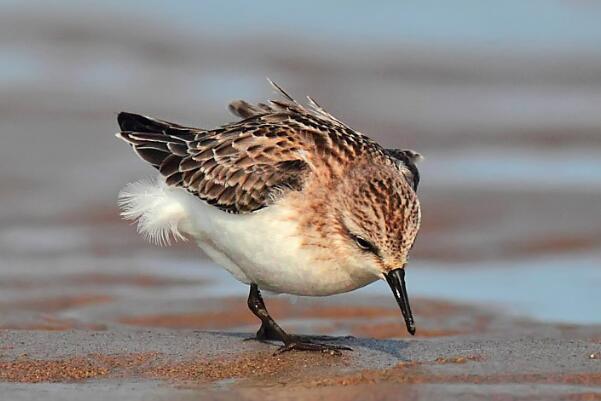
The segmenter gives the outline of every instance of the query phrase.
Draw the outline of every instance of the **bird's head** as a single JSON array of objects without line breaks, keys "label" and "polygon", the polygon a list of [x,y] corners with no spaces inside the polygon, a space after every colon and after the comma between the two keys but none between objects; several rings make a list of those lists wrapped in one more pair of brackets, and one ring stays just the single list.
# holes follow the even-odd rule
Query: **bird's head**
[{"label": "bird's head", "polygon": [[374,275],[387,281],[403,314],[409,333],[414,334],[415,328],[405,286],[404,275],[410,252],[419,230],[421,217],[420,206],[416,193],[408,181],[395,166],[368,166],[357,166],[348,172],[340,181],[331,200],[337,219],[338,233],[336,242],[343,247],[350,263],[359,268],[370,271]]}]

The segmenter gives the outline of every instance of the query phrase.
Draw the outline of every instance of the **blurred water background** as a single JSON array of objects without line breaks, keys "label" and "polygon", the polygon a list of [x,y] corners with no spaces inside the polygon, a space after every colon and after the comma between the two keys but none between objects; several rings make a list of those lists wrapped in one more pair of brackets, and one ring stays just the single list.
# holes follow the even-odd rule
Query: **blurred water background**
[{"label": "blurred water background", "polygon": [[[0,1],[0,280],[7,282],[68,272],[137,272],[155,269],[160,259],[163,271],[193,274],[190,265],[208,265],[190,244],[159,250],[136,237],[135,229],[118,218],[116,194],[128,182],[155,174],[152,169],[133,155],[128,147],[114,138],[116,113],[124,109],[186,124],[211,128],[231,119],[225,107],[234,98],[260,102],[273,94],[264,77],[270,77],[300,99],[309,94],[335,115],[389,147],[413,148],[423,154],[421,195],[424,223],[407,275],[411,295],[488,304],[523,315],[554,322],[601,323],[601,3],[592,0],[337,2],[123,1]],[[227,285],[214,287],[209,294],[245,294],[247,289],[215,271]],[[25,291],[0,286],[0,300],[31,296]],[[388,294],[384,284],[368,286],[363,292]],[[36,295],[49,294],[53,289],[36,288]]]}]

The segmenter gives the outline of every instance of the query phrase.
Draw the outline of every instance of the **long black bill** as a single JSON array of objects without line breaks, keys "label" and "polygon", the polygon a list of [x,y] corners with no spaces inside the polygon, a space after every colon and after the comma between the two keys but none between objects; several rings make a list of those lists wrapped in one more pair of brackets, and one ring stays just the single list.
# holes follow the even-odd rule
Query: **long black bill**
[{"label": "long black bill", "polygon": [[394,294],[396,300],[400,308],[406,323],[407,330],[412,335],[414,335],[416,330],[415,325],[410,306],[405,283],[405,270],[402,268],[398,268],[391,271],[385,275],[387,281]]}]

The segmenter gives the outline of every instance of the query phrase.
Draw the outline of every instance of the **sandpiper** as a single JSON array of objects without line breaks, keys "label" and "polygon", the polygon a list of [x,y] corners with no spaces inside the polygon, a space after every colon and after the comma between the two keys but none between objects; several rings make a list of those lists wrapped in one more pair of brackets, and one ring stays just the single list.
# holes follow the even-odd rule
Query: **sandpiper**
[{"label": "sandpiper", "polygon": [[400,308],[409,332],[415,334],[415,326],[405,286],[405,267],[420,225],[420,206],[416,193],[419,181],[416,163],[422,156],[411,150],[387,149],[328,113],[310,97],[306,106],[297,102],[271,80],[281,99],[255,105],[239,100],[229,104],[230,111],[242,119],[212,130],[188,127],[140,115],[122,112],[117,116],[121,132],[116,135],[130,144],[137,155],[159,170],[159,179],[128,184],[119,195],[123,218],[137,221],[139,232],[156,243],[167,244],[174,240],[190,238],[210,257],[240,281],[249,285],[248,308],[263,322],[255,337],[263,341],[280,341],[284,343],[280,351],[299,350],[332,352],[350,348],[319,343],[286,333],[270,316],[263,301],[260,290],[306,296],[324,296],[352,291],[380,279],[387,281]]}]

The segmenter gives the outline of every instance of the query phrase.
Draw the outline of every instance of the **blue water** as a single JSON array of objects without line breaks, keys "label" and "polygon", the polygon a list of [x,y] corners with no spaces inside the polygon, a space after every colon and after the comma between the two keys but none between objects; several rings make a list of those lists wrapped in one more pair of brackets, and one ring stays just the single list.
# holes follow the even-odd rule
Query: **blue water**
[{"label": "blue water", "polygon": [[601,52],[598,45],[601,41],[601,2],[591,1],[539,0],[453,0],[418,0],[365,2],[356,0],[341,2],[332,0],[292,2],[270,0],[257,2],[239,0],[221,1],[217,0],[168,2],[160,0],[149,0],[142,3],[132,0],[122,1],[112,0],[101,2],[90,0],[75,2],[64,0],[45,2],[0,0],[0,9],[28,9],[48,14],[65,12],[69,15],[78,9],[90,11],[109,10],[127,19],[138,20],[148,15],[161,24],[175,30],[194,32],[215,38],[231,37],[245,39],[247,35],[262,34],[276,34],[284,38],[328,40],[343,44],[370,43],[375,46],[382,42],[495,47],[513,50],[517,48],[542,50],[591,49]]},{"label": "blue water", "polygon": [[423,176],[428,178],[428,185],[460,187],[490,187],[512,189],[543,189],[557,191],[601,192],[601,158],[598,149],[573,148],[569,149],[545,149],[541,150],[510,148],[495,148],[494,147],[440,152],[426,155],[426,159],[422,162],[420,170]]},{"label": "blue water", "polygon": [[366,2],[357,0],[342,2],[332,0],[318,1],[286,2],[270,0],[258,3],[239,0],[225,1],[213,0],[200,2],[189,0],[175,3],[153,0],[145,2],[142,8],[138,2],[112,1],[108,3],[121,10],[126,9],[133,13],[146,13],[175,24],[183,24],[188,29],[195,29],[213,36],[239,36],[242,40],[247,34],[260,33],[276,33],[285,37],[335,40],[342,43],[371,42],[377,47],[378,41],[408,43],[428,43],[444,45],[474,45],[533,48],[546,47],[550,49],[567,48],[597,47],[601,40],[601,3],[589,1],[531,0],[527,1],[515,0],[498,1],[494,0],[463,0],[447,1],[423,0]]},{"label": "blue water", "polygon": [[[509,262],[488,262],[484,264],[437,265],[433,263],[416,263],[408,269],[406,280],[411,295],[445,299],[455,301],[489,305],[517,315],[553,322],[588,324],[601,324],[601,253],[588,255],[570,255]],[[370,293],[386,294],[390,291],[385,283],[380,282],[361,290]]]},{"label": "blue water", "polygon": [[7,86],[17,86],[25,83],[29,84],[39,79],[44,72],[45,65],[38,55],[26,49],[10,46],[0,46],[0,85]]}]

